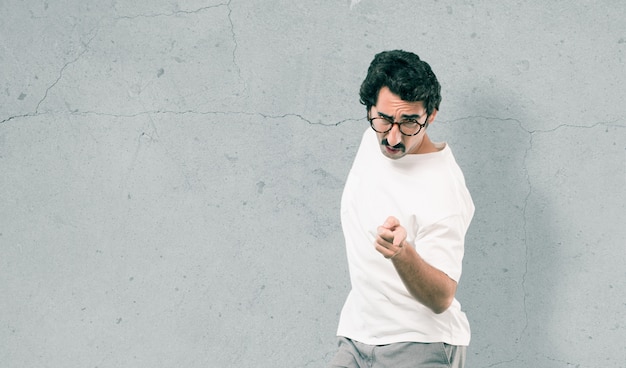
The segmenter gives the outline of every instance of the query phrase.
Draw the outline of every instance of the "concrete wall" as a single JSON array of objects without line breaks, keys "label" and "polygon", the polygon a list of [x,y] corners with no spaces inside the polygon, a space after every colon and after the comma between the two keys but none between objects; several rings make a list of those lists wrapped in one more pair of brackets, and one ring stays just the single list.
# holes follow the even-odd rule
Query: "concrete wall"
[{"label": "concrete wall", "polygon": [[626,359],[626,273],[624,265],[626,238],[626,4],[621,0],[532,1],[286,0],[31,1],[1,0],[0,7],[0,357],[2,367],[323,367],[335,351],[335,327],[349,284],[338,211],[342,188],[366,122],[364,109],[358,102],[358,89],[371,59],[380,50],[399,48],[414,51],[430,63],[443,85],[443,101],[437,122],[429,128],[432,139],[449,141],[464,171],[478,210],[467,239],[464,273],[457,294],[472,323],[473,339],[467,362],[470,367],[624,367]]}]

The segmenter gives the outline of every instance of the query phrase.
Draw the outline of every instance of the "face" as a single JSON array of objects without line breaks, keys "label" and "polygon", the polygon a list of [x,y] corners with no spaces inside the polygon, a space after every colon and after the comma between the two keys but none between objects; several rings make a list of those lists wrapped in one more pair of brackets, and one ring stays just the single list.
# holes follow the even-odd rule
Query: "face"
[{"label": "face", "polygon": [[[426,134],[426,128],[422,128],[418,134],[413,136],[406,136],[401,133],[398,124],[393,124],[392,128],[389,132],[383,133],[376,133],[379,141],[381,152],[387,157],[393,159],[398,159],[408,154],[412,154],[429,153],[437,150]],[[380,116],[392,119],[395,122],[401,122],[408,119],[415,119],[421,123],[425,123],[427,114],[422,101],[405,101],[395,94],[390,91],[388,87],[382,87],[378,96],[377,104],[370,109],[370,117],[375,117]],[[434,110],[432,114],[428,117],[428,122],[432,123],[438,110]]]}]

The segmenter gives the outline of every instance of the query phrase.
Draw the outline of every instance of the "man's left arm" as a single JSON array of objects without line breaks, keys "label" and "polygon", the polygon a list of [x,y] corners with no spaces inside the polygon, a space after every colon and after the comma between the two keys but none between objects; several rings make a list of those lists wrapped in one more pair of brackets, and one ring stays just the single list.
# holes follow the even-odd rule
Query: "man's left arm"
[{"label": "man's left arm", "polygon": [[442,271],[434,267],[424,260],[413,247],[406,242],[406,231],[395,217],[389,217],[382,226],[378,227],[378,236],[376,242],[376,249],[384,256],[392,261],[400,277],[412,296],[437,314],[443,313],[448,309],[455,297],[457,283]]}]

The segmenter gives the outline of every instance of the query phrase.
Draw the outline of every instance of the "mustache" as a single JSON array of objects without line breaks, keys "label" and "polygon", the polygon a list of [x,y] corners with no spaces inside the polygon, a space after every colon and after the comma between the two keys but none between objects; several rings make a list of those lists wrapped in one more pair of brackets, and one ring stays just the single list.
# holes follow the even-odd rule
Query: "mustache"
[{"label": "mustache", "polygon": [[404,151],[405,149],[405,147],[403,143],[401,143],[401,142],[394,146],[390,146],[388,141],[385,137],[381,142],[382,145],[389,146],[394,149],[396,149]]}]

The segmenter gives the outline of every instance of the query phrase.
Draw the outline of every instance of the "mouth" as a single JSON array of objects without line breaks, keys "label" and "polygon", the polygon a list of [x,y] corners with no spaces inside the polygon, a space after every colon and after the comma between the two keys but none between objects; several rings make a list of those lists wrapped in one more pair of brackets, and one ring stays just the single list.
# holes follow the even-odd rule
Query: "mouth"
[{"label": "mouth", "polygon": [[386,151],[390,153],[391,154],[396,154],[402,152],[402,150],[401,148],[397,148],[391,147],[387,145],[385,147]]},{"label": "mouth", "polygon": [[382,143],[381,144],[389,154],[396,154],[404,152],[405,148],[403,144],[401,143],[396,144],[398,145],[393,146],[389,145],[387,139],[383,139]]}]

